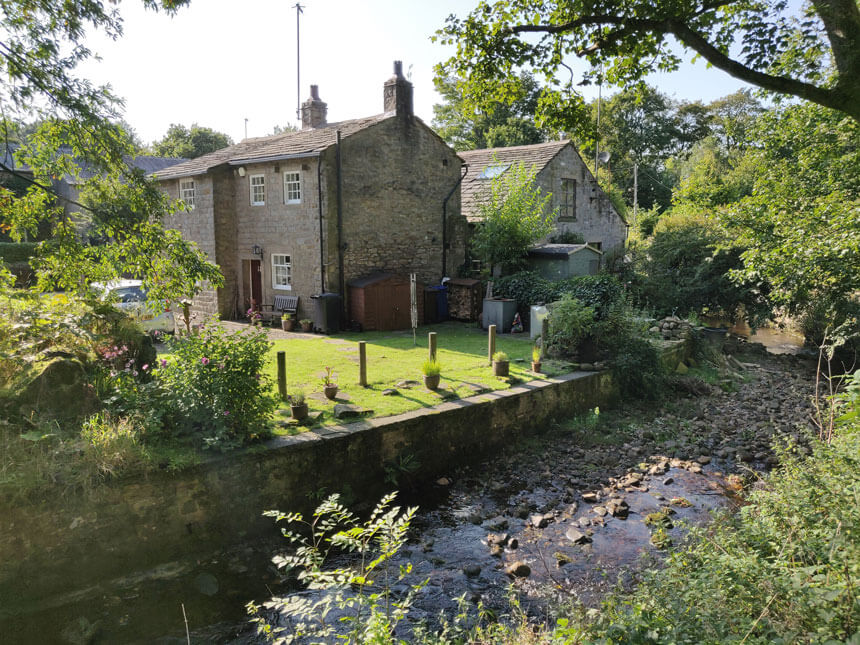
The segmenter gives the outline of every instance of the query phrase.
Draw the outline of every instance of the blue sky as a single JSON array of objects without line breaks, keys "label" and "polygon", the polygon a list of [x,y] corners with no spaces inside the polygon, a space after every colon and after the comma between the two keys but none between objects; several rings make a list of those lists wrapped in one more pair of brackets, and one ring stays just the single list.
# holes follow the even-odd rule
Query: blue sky
[{"label": "blue sky", "polygon": [[[127,0],[120,5],[125,21],[125,36],[116,42],[95,35],[87,43],[103,57],[100,62],[87,63],[83,75],[99,83],[110,83],[116,93],[126,100],[126,119],[146,143],[162,137],[171,123],[190,125],[193,121],[229,134],[235,141],[243,138],[246,117],[249,137],[269,134],[275,126],[296,122],[296,0],[195,0],[173,18],[143,10],[138,0]],[[432,105],[440,101],[432,85],[433,65],[453,53],[429,39],[449,14],[465,15],[477,0],[303,0],[304,12],[301,18],[301,99],[307,98],[310,83],[319,85],[321,98],[328,103],[329,122],[381,113],[383,82],[391,76],[393,59],[401,59],[415,86],[415,112],[428,123],[432,120]],[[677,73],[656,75],[649,82],[676,99],[711,101],[745,86],[739,81],[700,62],[686,65]]]}]

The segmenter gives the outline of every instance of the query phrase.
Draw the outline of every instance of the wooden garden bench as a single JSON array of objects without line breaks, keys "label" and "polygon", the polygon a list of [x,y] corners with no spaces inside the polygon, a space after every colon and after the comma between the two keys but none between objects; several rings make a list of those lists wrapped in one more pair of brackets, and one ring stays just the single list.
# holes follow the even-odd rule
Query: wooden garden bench
[{"label": "wooden garden bench", "polygon": [[272,305],[263,305],[263,309],[260,313],[263,318],[268,320],[272,320],[277,316],[282,316],[286,314],[296,315],[298,306],[299,296],[275,295]]}]

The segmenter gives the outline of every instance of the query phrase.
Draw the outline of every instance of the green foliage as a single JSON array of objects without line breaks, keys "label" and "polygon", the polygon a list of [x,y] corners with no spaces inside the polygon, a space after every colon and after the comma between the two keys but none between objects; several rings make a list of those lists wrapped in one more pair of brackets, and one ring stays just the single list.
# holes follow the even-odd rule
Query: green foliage
[{"label": "green foliage", "polygon": [[440,376],[442,367],[440,363],[436,360],[427,358],[422,365],[422,372],[424,376]]},{"label": "green foliage", "polygon": [[698,216],[689,217],[680,214],[673,217],[664,216],[647,250],[647,259],[644,265],[646,276],[641,287],[641,298],[659,316],[675,314],[685,315],[691,312],[706,312],[733,320],[743,314],[753,327],[760,325],[770,312],[766,285],[734,280],[734,272],[743,268],[742,255],[744,248],[730,244],[724,232],[709,218]]},{"label": "green foliage", "polygon": [[565,244],[585,244],[586,242],[584,237],[580,233],[573,231],[567,230],[560,233],[556,233],[550,236],[549,241],[550,243]]},{"label": "green foliage", "polygon": [[[299,582],[306,586],[310,593],[277,598],[265,606],[290,619],[287,626],[276,626],[267,622],[259,606],[249,602],[248,610],[255,618],[259,635],[276,642],[332,642],[336,640],[359,643],[391,643],[394,629],[407,615],[415,595],[426,583],[410,586],[407,594],[394,594],[392,587],[403,582],[411,572],[411,566],[392,567],[391,560],[406,542],[408,529],[417,509],[413,507],[402,510],[392,504],[397,493],[391,493],[382,498],[365,523],[341,504],[339,495],[329,496],[307,520],[299,513],[284,514],[278,511],[266,511],[263,515],[300,527],[301,533],[286,527],[281,531],[295,549],[290,555],[279,556],[273,559],[277,567],[296,574]],[[330,556],[338,552],[351,553],[354,565],[329,569]],[[341,621],[333,620],[334,609],[345,613]]]},{"label": "green foliage", "polygon": [[594,324],[595,312],[593,308],[585,305],[569,293],[565,293],[560,300],[554,304],[549,313],[549,336],[546,340],[549,346],[558,351],[570,354],[576,353],[579,347],[591,334]]},{"label": "green foliage", "polygon": [[496,351],[492,356],[492,362],[505,362],[509,361],[509,357],[506,353],[501,351]]},{"label": "green foliage", "polygon": [[[683,60],[668,43],[675,39],[714,66],[752,84],[780,94],[801,97],[860,118],[860,86],[855,38],[843,36],[860,30],[860,13],[837,0],[817,2],[797,11],[793,6],[775,2],[679,3],[669,0],[633,0],[623,3],[606,0],[555,0],[539,3],[523,3],[516,0],[483,0],[465,17],[450,15],[435,39],[456,49],[452,57],[437,67],[437,74],[462,78],[459,88],[465,104],[474,110],[505,100],[523,69],[547,80],[537,105],[537,123],[571,131],[589,118],[579,85],[601,82],[639,89],[640,98],[648,97],[642,81],[652,72],[677,70]],[[568,61],[572,53],[585,60],[575,75]],[[741,57],[732,59],[729,50],[742,52]]]},{"label": "green foliage", "polygon": [[34,254],[37,244],[30,242],[20,242],[18,243],[0,243],[0,262],[10,263],[16,263],[27,262]]},{"label": "green foliage", "polygon": [[532,305],[549,303],[558,300],[565,294],[569,294],[594,310],[596,319],[603,319],[613,304],[623,297],[623,287],[617,279],[608,274],[602,274],[572,277],[557,281],[551,281],[532,271],[525,271],[503,277],[494,283],[494,293],[498,296],[517,300],[519,313],[525,318],[529,315],[529,309]]},{"label": "green foliage", "polygon": [[[843,342],[860,334],[860,307],[856,295],[860,290],[860,180],[860,148],[857,144],[860,133],[857,121],[830,110],[813,105],[796,105],[770,111],[759,119],[752,133],[759,145],[749,151],[754,181],[754,191],[724,213],[723,222],[731,235],[737,237],[743,246],[743,265],[734,272],[737,278],[752,282],[766,282],[774,287],[770,297],[792,315],[818,309],[818,318],[830,325],[830,341]],[[817,342],[823,341],[823,335],[813,339]]]},{"label": "green foliage", "polygon": [[266,355],[271,346],[265,331],[259,328],[232,333],[216,324],[207,324],[196,334],[177,338],[169,342],[170,356],[152,369],[153,380],[150,386],[137,389],[133,403],[143,408],[149,420],[149,430],[157,435],[171,437],[186,437],[203,446],[226,450],[267,433],[270,415],[277,406],[277,401],[263,372]]},{"label": "green foliage", "polygon": [[857,608],[856,581],[860,572],[860,506],[856,503],[860,484],[860,427],[853,421],[829,446],[815,440],[811,457],[801,458],[788,449],[781,449],[782,465],[761,483],[735,515],[724,515],[708,527],[692,527],[687,544],[671,554],[665,568],[648,571],[638,589],[628,596],[619,594],[610,598],[595,623],[588,627],[586,640],[633,643],[682,642],[734,643],[849,642],[860,628]]},{"label": "green foliage", "polygon": [[464,103],[458,87],[462,81],[452,77],[436,77],[433,83],[445,102],[433,106],[434,116],[432,125],[442,138],[458,151],[541,143],[547,140],[549,133],[537,127],[534,122],[534,115],[541,89],[533,75],[523,73],[509,89],[511,103],[495,103],[492,109],[479,112],[470,111]]},{"label": "green foliage", "polygon": [[163,138],[152,145],[153,154],[160,156],[183,158],[195,158],[226,147],[233,145],[232,139],[227,135],[206,127],[193,123],[190,128],[180,124],[171,124]]},{"label": "green foliage", "polygon": [[[39,125],[16,153],[16,163],[30,166],[34,178],[24,194],[0,191],[0,227],[16,241],[35,238],[44,239],[32,264],[39,274],[38,290],[62,289],[83,292],[90,282],[126,276],[140,278],[156,297],[194,295],[203,281],[221,284],[220,273],[195,246],[183,240],[178,233],[164,229],[161,219],[174,210],[152,181],[146,179],[141,171],[129,167],[127,161],[135,152],[135,144],[119,117],[120,102],[107,87],[99,87],[75,76],[77,66],[93,56],[85,40],[100,31],[113,39],[122,35],[122,21],[116,8],[105,8],[103,1],[75,5],[68,3],[33,3],[22,0],[10,0],[0,15],[0,26],[4,34],[1,62],[4,118],[19,122],[35,120]],[[61,176],[78,180],[82,166],[92,175],[86,182],[80,203],[58,200],[51,182]],[[173,13],[188,0],[143,0],[144,6]],[[82,209],[83,217],[68,217],[62,206]],[[85,229],[76,225],[75,219],[88,220]]]},{"label": "green foliage", "polygon": [[656,399],[660,396],[665,376],[656,347],[646,339],[632,335],[620,335],[617,343],[614,347],[614,356],[612,364],[613,379],[623,396],[642,399]]},{"label": "green foliage", "polygon": [[512,164],[504,173],[491,180],[491,193],[488,201],[480,205],[481,220],[477,225],[471,241],[473,255],[489,267],[500,266],[507,270],[516,270],[524,265],[528,248],[551,232],[558,210],[550,211],[551,194],[544,194],[534,182],[536,170],[521,163]]}]

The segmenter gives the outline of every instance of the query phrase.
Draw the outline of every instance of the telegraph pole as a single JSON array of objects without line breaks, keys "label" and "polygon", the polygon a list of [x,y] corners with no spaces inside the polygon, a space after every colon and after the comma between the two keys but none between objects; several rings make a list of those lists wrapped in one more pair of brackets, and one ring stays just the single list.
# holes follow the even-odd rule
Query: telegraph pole
[{"label": "telegraph pole", "polygon": [[638,162],[634,161],[634,167],[633,165],[634,175],[634,183],[633,208],[633,225],[636,226],[638,207]]},{"label": "telegraph pole", "polygon": [[296,9],[297,19],[296,26],[297,24],[297,105],[296,114],[297,120],[301,123],[300,72],[300,16],[304,7],[298,2],[292,7]]}]

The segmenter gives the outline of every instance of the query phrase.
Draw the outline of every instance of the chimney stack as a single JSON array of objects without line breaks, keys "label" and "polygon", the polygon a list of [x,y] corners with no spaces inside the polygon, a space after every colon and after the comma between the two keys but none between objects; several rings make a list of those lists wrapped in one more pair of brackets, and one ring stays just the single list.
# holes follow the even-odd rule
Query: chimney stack
[{"label": "chimney stack", "polygon": [[302,129],[311,129],[323,127],[327,124],[327,104],[319,99],[318,85],[310,85],[310,91],[311,95],[309,99],[304,102],[301,107]]},{"label": "chimney stack", "polygon": [[395,114],[399,116],[411,117],[413,113],[413,89],[412,84],[402,75],[402,61],[394,61],[394,76],[384,83],[384,110],[385,114]]}]

